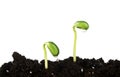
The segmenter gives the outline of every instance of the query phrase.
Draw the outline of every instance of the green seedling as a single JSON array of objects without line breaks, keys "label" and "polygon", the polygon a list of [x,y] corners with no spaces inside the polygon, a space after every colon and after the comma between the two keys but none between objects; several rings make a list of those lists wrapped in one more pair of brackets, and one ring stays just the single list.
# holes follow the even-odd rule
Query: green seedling
[{"label": "green seedling", "polygon": [[47,57],[46,46],[54,57],[55,57],[59,55],[59,49],[57,45],[53,42],[49,41],[51,42],[47,42],[43,44],[44,53],[45,65],[45,69],[48,69],[48,62]]},{"label": "green seedling", "polygon": [[84,30],[88,30],[89,26],[89,24],[87,22],[83,21],[78,21],[76,22],[75,22],[73,26],[74,36],[74,40],[73,53],[73,61],[76,62],[76,45],[77,37],[77,33],[75,28],[78,28]]}]

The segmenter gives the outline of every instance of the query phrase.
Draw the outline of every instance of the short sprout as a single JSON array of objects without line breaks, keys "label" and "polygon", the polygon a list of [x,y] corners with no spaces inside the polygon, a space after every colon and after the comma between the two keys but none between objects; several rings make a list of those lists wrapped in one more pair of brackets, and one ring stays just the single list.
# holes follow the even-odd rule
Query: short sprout
[{"label": "short sprout", "polygon": [[57,45],[53,42],[50,41],[43,44],[44,53],[45,65],[45,69],[48,69],[48,64],[47,57],[46,46],[54,57],[55,57],[59,55],[59,49]]}]

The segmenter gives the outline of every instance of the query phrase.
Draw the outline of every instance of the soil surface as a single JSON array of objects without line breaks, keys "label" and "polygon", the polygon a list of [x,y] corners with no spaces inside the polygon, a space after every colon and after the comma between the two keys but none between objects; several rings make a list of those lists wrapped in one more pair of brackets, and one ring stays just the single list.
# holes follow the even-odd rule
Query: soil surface
[{"label": "soil surface", "polygon": [[95,58],[91,59],[84,59],[77,57],[77,63],[73,62],[73,58],[71,57],[70,57],[66,59],[53,62],[52,61],[48,61],[48,65],[49,64],[47,71],[44,67],[44,61],[43,59],[40,63],[36,60],[26,59],[25,56],[23,56],[16,52],[14,52],[13,55],[12,54],[14,60],[12,62],[4,63],[0,68],[0,77],[120,77],[120,61],[118,60],[109,60],[106,64],[102,58],[98,59],[93,59]]}]

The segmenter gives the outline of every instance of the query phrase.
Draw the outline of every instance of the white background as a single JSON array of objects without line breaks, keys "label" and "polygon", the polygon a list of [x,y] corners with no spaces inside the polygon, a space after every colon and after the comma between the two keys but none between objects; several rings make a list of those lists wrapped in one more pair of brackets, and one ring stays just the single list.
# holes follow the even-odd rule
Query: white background
[{"label": "white background", "polygon": [[[120,49],[120,4],[119,0],[0,0],[0,65],[4,63],[4,62],[13,61],[12,54],[15,50],[16,51],[30,59],[36,59],[40,61],[45,58],[44,57],[43,50],[42,46],[44,42],[49,41],[53,41],[57,44],[60,49],[60,53],[58,57],[58,59],[64,59],[69,57],[72,56],[73,52],[73,32],[72,27],[75,22],[79,20],[84,20],[88,22],[90,26],[89,30],[85,32],[81,31],[77,29],[78,36],[77,45],[77,56],[84,58],[93,58],[93,57],[97,59],[101,57],[106,61],[110,59],[119,59],[120,61],[120,53],[119,55]],[[52,56],[49,51],[48,54],[48,59],[53,61],[57,59]]]}]

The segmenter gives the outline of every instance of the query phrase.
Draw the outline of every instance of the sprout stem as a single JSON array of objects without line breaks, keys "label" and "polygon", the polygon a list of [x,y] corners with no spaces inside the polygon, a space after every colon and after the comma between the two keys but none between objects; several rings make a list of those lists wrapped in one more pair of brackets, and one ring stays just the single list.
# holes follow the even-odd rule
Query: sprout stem
[{"label": "sprout stem", "polygon": [[73,61],[76,62],[76,45],[77,37],[77,33],[75,29],[75,26],[73,26],[74,36],[74,40],[73,53]]},{"label": "sprout stem", "polygon": [[48,63],[47,56],[46,47],[45,49],[46,44],[44,44],[43,47],[44,53],[45,65],[45,69],[48,69]]}]

